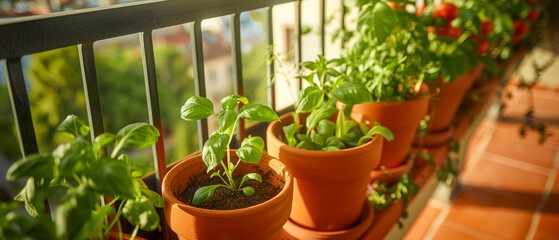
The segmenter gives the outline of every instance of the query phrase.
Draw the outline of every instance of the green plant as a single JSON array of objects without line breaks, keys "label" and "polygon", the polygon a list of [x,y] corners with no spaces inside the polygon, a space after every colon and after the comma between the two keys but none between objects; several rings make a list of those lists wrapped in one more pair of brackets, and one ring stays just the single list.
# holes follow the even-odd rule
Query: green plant
[{"label": "green plant", "polygon": [[[389,186],[385,183],[376,181],[373,185],[373,187],[370,185],[367,186],[369,187],[367,197],[368,199],[374,207],[377,212],[384,209],[387,207],[400,201],[404,201],[404,210],[402,214],[402,219],[406,219],[408,216],[407,208],[410,199],[414,197],[419,191],[419,187],[411,178],[407,172],[401,176],[397,182]],[[399,227],[402,227],[402,223],[399,221],[398,223]]]},{"label": "green plant", "polygon": [[[354,104],[367,103],[373,101],[370,93],[360,82],[344,82],[340,73],[334,68],[341,64],[341,59],[328,60],[319,55],[317,60],[313,62],[305,62],[301,65],[310,71],[309,74],[300,76],[310,85],[300,91],[293,115],[294,123],[283,127],[285,135],[284,141],[289,145],[297,148],[310,150],[333,151],[360,145],[372,139],[374,134],[381,134],[388,140],[393,140],[391,131],[377,123],[370,129],[363,123],[358,124],[348,117]],[[305,128],[299,121],[299,114],[311,112],[306,119]],[[337,101],[345,104],[340,111],[334,106]],[[327,119],[338,113],[335,123]]]},{"label": "green plant", "polygon": [[[248,180],[254,180],[262,182],[260,175],[253,173],[249,173],[243,176],[241,182],[237,185],[233,179],[233,173],[240,162],[252,164],[256,164],[260,161],[264,146],[264,142],[262,138],[249,136],[242,141],[241,146],[236,152],[239,159],[236,164],[231,161],[230,152],[230,145],[240,119],[255,121],[270,121],[279,120],[278,116],[272,109],[267,106],[260,104],[249,103],[248,98],[238,95],[230,95],[222,98],[222,109],[218,114],[214,113],[214,107],[211,101],[204,97],[194,96],[188,99],[181,109],[181,116],[184,120],[191,121],[204,119],[210,116],[216,117],[218,129],[212,133],[208,140],[205,142],[202,151],[202,158],[207,168],[208,173],[220,164],[223,168],[227,180],[222,177],[220,171],[214,172],[210,177],[218,177],[225,183],[207,186],[198,189],[195,193],[192,203],[197,205],[211,198],[216,188],[223,187],[233,191],[241,191],[247,196],[252,196],[255,190],[249,186],[243,187],[243,183]],[[234,111],[239,102],[243,104],[238,111]],[[226,162],[222,161],[226,153]]]},{"label": "green plant", "polygon": [[[59,145],[52,153],[41,153],[28,156],[15,162],[9,169],[6,176],[7,180],[27,179],[27,183],[14,200],[25,202],[25,208],[31,216],[48,225],[54,224],[55,239],[104,239],[116,223],[121,231],[120,215],[121,215],[135,227],[132,233],[132,240],[139,230],[152,231],[159,228],[159,216],[154,208],[165,207],[160,195],[148,189],[142,180],[138,179],[142,171],[133,163],[128,155],[119,152],[123,149],[143,149],[156,143],[160,133],[154,126],[144,123],[137,123],[131,124],[119,130],[116,134],[104,133],[96,137],[92,144],[84,138],[89,134],[89,128],[83,120],[71,114],[58,126],[57,131],[70,137],[73,141]],[[56,208],[53,221],[44,221],[40,219],[45,217],[45,201],[46,197]],[[107,204],[102,204],[100,200],[102,196],[113,197]],[[110,156],[106,156],[105,151],[114,143]],[[105,224],[106,217],[114,214],[113,220]],[[113,204],[118,204],[118,209],[115,213]]]}]

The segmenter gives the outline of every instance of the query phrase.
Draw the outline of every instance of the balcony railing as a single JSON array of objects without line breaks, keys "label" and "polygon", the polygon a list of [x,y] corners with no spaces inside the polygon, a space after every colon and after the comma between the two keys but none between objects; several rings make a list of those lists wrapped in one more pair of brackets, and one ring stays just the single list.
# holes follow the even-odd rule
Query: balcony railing
[{"label": "balcony railing", "polygon": [[[244,12],[264,8],[266,23],[266,40],[269,45],[274,43],[273,27],[274,23],[273,7],[288,2],[294,3],[294,61],[297,66],[301,59],[302,46],[301,37],[301,0],[176,0],[166,1],[160,0],[131,3],[101,8],[65,12],[6,20],[0,23],[0,58],[5,60],[8,87],[12,104],[22,156],[39,152],[22,65],[22,56],[30,54],[71,46],[78,46],[80,64],[88,117],[92,139],[104,132],[105,128],[101,109],[100,92],[96,73],[94,43],[106,39],[132,34],[137,34],[140,40],[149,120],[161,133],[158,143],[154,146],[153,157],[156,181],[158,187],[166,172],[165,147],[158,92],[152,34],[154,30],[181,24],[188,24],[190,28],[194,78],[196,95],[205,96],[208,87],[205,80],[201,22],[207,19],[222,16],[231,16],[231,28],[234,92],[240,95],[244,93],[240,37],[240,14]],[[272,108],[276,110],[276,98],[272,77],[275,71],[273,63],[268,60],[267,67],[268,103]],[[325,53],[325,0],[319,0],[320,52]],[[199,147],[208,137],[208,123],[204,120],[198,122]],[[239,136],[245,137],[245,127],[243,123]],[[342,17],[342,28],[344,11],[341,7]]]}]

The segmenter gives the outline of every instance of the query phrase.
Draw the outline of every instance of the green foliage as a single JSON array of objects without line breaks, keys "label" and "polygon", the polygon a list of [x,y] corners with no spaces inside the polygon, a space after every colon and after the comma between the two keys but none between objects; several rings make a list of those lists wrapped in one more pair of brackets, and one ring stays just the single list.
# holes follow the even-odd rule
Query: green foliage
[{"label": "green foliage", "polygon": [[[155,144],[160,134],[154,126],[143,123],[131,124],[123,128],[115,135],[107,133],[98,136],[93,144],[84,139],[89,131],[89,127],[78,117],[71,115],[57,127],[58,131],[70,136],[71,142],[59,145],[52,153],[35,154],[19,160],[10,167],[6,177],[11,180],[18,179],[27,179],[27,183],[14,200],[24,202],[27,211],[37,223],[34,227],[48,234],[51,228],[53,234],[44,236],[56,236],[48,239],[103,239],[115,223],[119,221],[118,216],[124,212],[124,217],[139,229],[150,231],[155,230],[159,225],[159,218],[154,207],[163,207],[163,201],[159,195],[148,189],[143,182],[134,176],[135,168],[126,154],[117,155],[124,148],[141,149]],[[44,212],[45,208],[44,200],[48,197],[51,202],[57,206],[54,215],[54,222],[41,220],[46,216]],[[116,213],[115,220],[106,226],[105,220],[108,215],[115,213],[114,209],[110,206],[119,199],[121,205]],[[113,153],[110,157],[99,154],[99,150],[114,143]],[[100,196],[109,196],[114,198],[112,202],[102,207],[100,201]],[[23,231],[23,235],[32,237],[29,232]]]},{"label": "green foliage", "polygon": [[373,205],[375,209],[375,211],[379,211],[387,207],[400,201],[404,201],[404,210],[402,214],[402,218],[406,219],[408,215],[407,211],[407,207],[411,198],[415,197],[419,190],[419,186],[415,183],[407,173],[406,173],[401,176],[397,182],[389,186],[383,182],[375,182],[375,189],[370,188],[367,196],[369,200]]},{"label": "green foliage", "polygon": [[[264,146],[263,138],[250,136],[244,139],[236,153],[239,159],[236,163],[232,163],[230,156],[230,145],[234,135],[233,134],[241,119],[256,121],[270,121],[279,120],[277,114],[270,108],[262,104],[250,103],[246,97],[235,95],[230,95],[225,97],[221,100],[223,109],[217,114],[213,112],[214,106],[208,99],[196,96],[189,98],[185,103],[181,109],[181,117],[188,121],[194,121],[204,119],[212,115],[217,118],[217,130],[213,132],[209,138],[204,144],[202,151],[202,159],[206,166],[208,173],[221,164],[223,168],[227,180],[221,177],[219,170],[211,175],[211,177],[220,177],[225,184],[218,184],[199,188],[195,193],[192,201],[193,205],[197,205],[211,198],[216,188],[220,187],[224,187],[232,191],[242,191],[246,196],[250,196],[254,194],[254,190],[250,187],[241,187],[246,180],[252,179],[261,182],[260,176],[255,173],[250,173],[244,176],[240,184],[237,186],[233,179],[233,175],[234,171],[240,162],[252,164],[257,164],[261,159]],[[240,102],[244,104],[236,113],[235,109]],[[226,153],[227,155],[226,162],[222,161]]]},{"label": "green foliage", "polygon": [[[301,76],[310,85],[299,92],[294,114],[294,123],[283,127],[285,137],[284,141],[290,146],[302,149],[322,151],[337,151],[341,149],[358,146],[372,139],[373,135],[378,134],[384,135],[389,141],[393,138],[392,133],[387,129],[378,125],[373,127],[374,131],[370,131],[365,125],[362,132],[358,127],[357,123],[347,117],[354,104],[367,103],[372,101],[371,95],[361,82],[345,82],[336,68],[342,64],[342,59],[334,59],[328,60],[319,55],[315,62],[304,62],[300,65],[311,71],[306,75]],[[304,125],[299,122],[299,113],[305,113],[310,112]],[[338,101],[345,104],[344,111],[340,111],[333,105]],[[337,113],[335,124],[327,119]]]}]

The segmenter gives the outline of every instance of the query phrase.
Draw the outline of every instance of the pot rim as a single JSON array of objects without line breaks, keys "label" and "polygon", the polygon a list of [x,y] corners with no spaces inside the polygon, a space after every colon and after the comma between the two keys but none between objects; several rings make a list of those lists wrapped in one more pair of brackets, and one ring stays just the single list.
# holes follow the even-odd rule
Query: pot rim
[{"label": "pot rim", "polygon": [[[262,154],[262,157],[260,161],[269,161],[267,166],[269,169],[271,164],[276,165],[280,167],[279,171],[284,173],[284,177],[285,183],[281,191],[274,197],[262,203],[248,207],[238,209],[228,210],[205,209],[189,205],[177,199],[170,189],[169,185],[171,184],[170,179],[180,175],[187,165],[199,164],[203,164],[201,152],[197,154],[182,160],[166,174],[162,182],[162,196],[165,200],[170,202],[170,206],[166,206],[165,208],[170,208],[174,205],[184,211],[192,213],[192,215],[201,216],[221,218],[236,216],[251,215],[249,214],[260,212],[268,208],[267,205],[277,205],[290,196],[290,189],[293,188],[293,175],[287,166],[277,159],[266,154]],[[198,159],[200,159],[199,163],[189,163]],[[236,148],[229,151],[235,152]]]}]

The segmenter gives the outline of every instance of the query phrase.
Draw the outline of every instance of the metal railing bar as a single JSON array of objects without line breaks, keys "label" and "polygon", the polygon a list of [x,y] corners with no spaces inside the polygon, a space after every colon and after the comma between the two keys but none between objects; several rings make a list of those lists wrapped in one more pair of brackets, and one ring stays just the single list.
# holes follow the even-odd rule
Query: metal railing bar
[{"label": "metal railing bar", "polygon": [[21,58],[16,58],[14,59],[6,59],[5,64],[7,75],[7,84],[12,106],[13,113],[15,121],[21,153],[23,157],[39,152],[31,114],[30,106],[27,92],[21,62]]},{"label": "metal railing bar", "polygon": [[[206,89],[204,67],[203,44],[201,24],[201,21],[197,21],[190,23],[191,47],[192,51],[193,69],[195,88],[196,95],[199,96],[206,97]],[[197,121],[198,127],[199,149],[203,149],[203,144],[208,138],[208,124],[206,119]]]},{"label": "metal railing bar", "polygon": [[101,134],[105,131],[104,128],[103,117],[98,85],[96,71],[94,54],[93,43],[78,44],[79,58],[80,62],[84,92],[86,102],[86,106],[92,142],[95,140],[95,137]]},{"label": "metal railing bar", "polygon": [[[244,87],[243,80],[242,61],[241,44],[240,33],[240,17],[241,13],[235,13],[230,16],[231,22],[231,34],[232,40],[231,44],[232,48],[233,76],[234,88],[234,93],[244,96]],[[238,135],[238,143],[240,144],[246,136],[245,120],[241,119],[239,123],[240,125]]]},{"label": "metal railing bar", "polygon": [[166,173],[166,162],[164,142],[162,123],[159,100],[154,53],[153,44],[152,31],[147,31],[139,34],[140,38],[140,43],[142,51],[142,57],[146,94],[149,119],[150,124],[154,125],[159,131],[160,135],[156,144],[152,147],[153,155],[153,159],[156,181],[158,187],[157,191],[160,192],[161,182]]},{"label": "metal railing bar", "polygon": [[[267,96],[268,104],[275,112],[276,108],[276,104],[275,87],[274,81],[275,69],[275,63],[270,60],[271,56],[267,54],[266,64],[267,68]],[[274,32],[273,25],[273,6],[271,6],[265,9],[265,18],[267,29],[267,44],[269,48],[267,51],[274,51],[274,35],[273,30]],[[271,55],[274,52],[270,52]]]},{"label": "metal railing bar", "polygon": [[[302,4],[302,0],[297,0],[295,4],[295,36],[296,34],[294,45],[294,59],[296,66],[296,70],[298,73],[301,69],[301,68],[300,64],[302,60],[302,18],[301,14]],[[302,87],[302,79],[298,77],[298,81],[296,92],[299,92]]]},{"label": "metal railing bar", "polygon": [[[34,154],[39,152],[34,126],[32,119],[30,106],[20,57],[16,58],[8,59],[5,60],[5,66],[7,74],[7,84],[17,131],[19,144],[21,153],[24,158],[29,155]],[[50,208],[47,198],[44,202],[45,206],[45,212],[50,215]]]},{"label": "metal railing bar", "polygon": [[28,54],[105,39],[142,32],[215,17],[227,15],[232,13],[252,10],[294,1],[292,0],[214,0],[210,1],[204,0],[157,0],[155,1],[144,1],[98,8],[89,9],[26,17],[3,21],[0,25],[0,59],[14,58]]},{"label": "metal railing bar", "polygon": [[326,47],[325,42],[325,12],[326,4],[325,0],[319,0],[319,26],[320,30],[321,38],[320,42],[321,52],[320,52],[322,56],[325,56],[325,51]]}]

